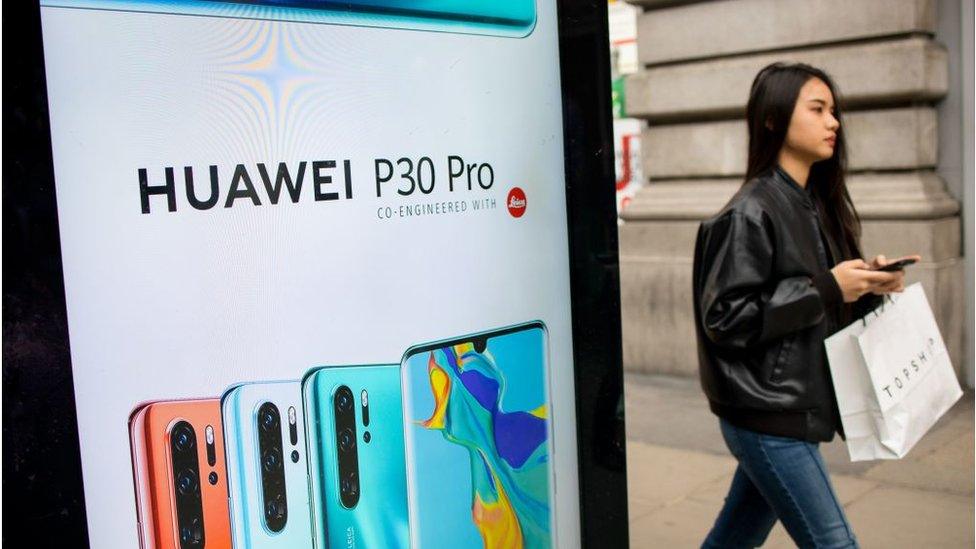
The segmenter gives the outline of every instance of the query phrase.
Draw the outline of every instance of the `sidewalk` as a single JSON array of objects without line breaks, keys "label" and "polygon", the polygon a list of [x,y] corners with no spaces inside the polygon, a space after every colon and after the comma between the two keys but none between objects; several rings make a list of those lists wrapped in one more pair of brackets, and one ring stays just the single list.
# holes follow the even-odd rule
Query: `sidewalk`
[{"label": "sidewalk", "polygon": [[[709,412],[697,379],[625,374],[630,530],[631,547],[698,547],[718,514],[735,468],[735,461],[724,446],[715,417]],[[863,548],[972,548],[974,544],[974,426],[973,391],[968,390],[960,401],[902,461],[851,463],[840,438],[821,446],[834,486]],[[794,547],[793,543],[778,522],[764,547]]]}]

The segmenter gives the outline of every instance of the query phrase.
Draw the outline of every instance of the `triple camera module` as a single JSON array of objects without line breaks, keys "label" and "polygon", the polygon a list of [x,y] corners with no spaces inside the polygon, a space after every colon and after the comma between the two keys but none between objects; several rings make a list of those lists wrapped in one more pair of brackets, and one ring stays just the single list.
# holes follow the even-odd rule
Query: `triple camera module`
[{"label": "triple camera module", "polygon": [[199,464],[196,437],[196,433],[191,424],[185,421],[180,421],[173,427],[170,440],[171,450],[178,532],[181,549],[204,547],[205,542],[202,499],[199,478]]},{"label": "triple camera module", "polygon": [[340,500],[343,506],[350,509],[356,506],[360,497],[360,489],[355,406],[355,400],[352,390],[347,386],[343,385],[336,390],[333,399],[337,453]]},{"label": "triple camera module", "polygon": [[284,528],[287,521],[287,507],[284,466],[282,447],[281,416],[277,406],[270,402],[266,402],[259,407],[257,418],[258,424],[258,439],[261,464],[261,476],[264,506],[264,514],[265,522],[269,530],[273,532],[279,532]]}]

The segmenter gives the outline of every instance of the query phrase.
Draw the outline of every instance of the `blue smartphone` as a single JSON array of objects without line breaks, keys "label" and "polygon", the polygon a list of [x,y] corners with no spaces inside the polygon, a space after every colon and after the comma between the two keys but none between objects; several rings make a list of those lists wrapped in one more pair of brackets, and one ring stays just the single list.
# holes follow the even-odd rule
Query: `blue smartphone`
[{"label": "blue smartphone", "polygon": [[413,347],[405,353],[401,364],[408,485],[409,527],[412,547],[493,548],[547,548],[555,545],[551,528],[553,512],[552,447],[549,411],[547,332],[541,321],[524,324]]},{"label": "blue smartphone", "polygon": [[409,543],[406,492],[406,472],[404,458],[403,424],[399,364],[322,367],[310,371],[302,381],[308,440],[313,532],[316,548],[353,548],[378,549],[407,547]]},{"label": "blue smartphone", "polygon": [[264,549],[306,548],[311,544],[312,536],[309,505],[309,490],[301,384],[297,381],[274,381],[240,384],[230,387],[221,397],[221,414],[224,427],[224,440],[232,542],[235,548]]}]

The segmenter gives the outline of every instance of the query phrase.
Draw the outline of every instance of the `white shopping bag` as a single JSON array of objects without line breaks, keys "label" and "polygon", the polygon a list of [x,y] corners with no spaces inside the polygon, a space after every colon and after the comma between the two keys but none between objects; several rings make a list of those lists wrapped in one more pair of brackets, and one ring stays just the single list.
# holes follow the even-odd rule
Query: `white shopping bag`
[{"label": "white shopping bag", "polygon": [[933,314],[920,284],[910,285],[902,294],[896,294],[881,307],[826,340],[825,345],[848,447],[852,461],[875,459],[897,459],[903,457],[947,410],[961,397],[962,393]]},{"label": "white shopping bag", "polygon": [[828,362],[849,453],[852,461],[887,458],[895,458],[880,443],[876,435],[875,422],[883,420],[872,386],[865,362],[857,341],[857,336],[864,332],[866,325],[877,319],[876,315],[870,314],[861,321],[855,322],[825,340]]}]

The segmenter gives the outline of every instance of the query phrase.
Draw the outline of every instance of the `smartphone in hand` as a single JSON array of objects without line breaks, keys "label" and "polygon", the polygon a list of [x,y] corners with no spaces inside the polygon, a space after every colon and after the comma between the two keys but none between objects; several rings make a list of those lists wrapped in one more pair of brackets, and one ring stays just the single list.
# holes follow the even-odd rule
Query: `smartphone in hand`
[{"label": "smartphone in hand", "polygon": [[877,268],[876,271],[892,272],[902,270],[907,266],[916,263],[916,259],[912,258],[908,258],[897,261],[891,263],[885,266]]}]

